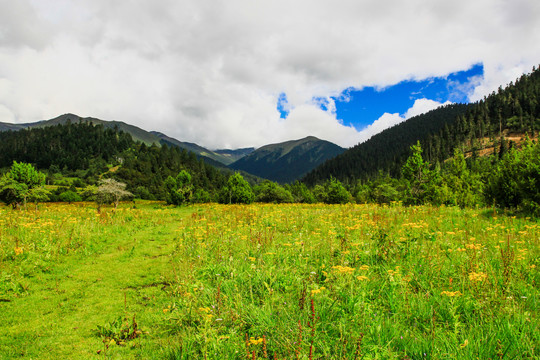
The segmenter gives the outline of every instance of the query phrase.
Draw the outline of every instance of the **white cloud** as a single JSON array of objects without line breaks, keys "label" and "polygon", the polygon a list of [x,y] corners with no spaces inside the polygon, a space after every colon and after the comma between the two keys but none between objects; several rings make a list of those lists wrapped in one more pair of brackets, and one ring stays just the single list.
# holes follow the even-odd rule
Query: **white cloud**
[{"label": "white cloud", "polygon": [[439,107],[440,106],[450,104],[450,102],[441,103],[433,100],[423,98],[416,100],[411,108],[409,108],[402,116],[398,113],[385,113],[370,125],[360,131],[359,136],[360,142],[364,142],[376,134],[386,129],[394,126],[412,117],[422,114]]},{"label": "white cloud", "polygon": [[406,119],[422,114],[437,108],[437,107],[450,104],[451,102],[449,101],[442,103],[432,100],[424,98],[416,100],[411,108],[407,110],[403,117]]},{"label": "white cloud", "polygon": [[[478,99],[532,68],[540,60],[540,3],[536,0],[504,0],[410,1],[384,0],[373,2],[350,0],[335,2],[305,0],[256,2],[248,0],[213,1],[207,0],[138,0],[127,2],[103,0],[0,0],[0,84],[9,84],[10,90],[0,95],[0,121],[27,122],[50,118],[66,112],[126,121],[148,130],[158,130],[177,138],[210,147],[260,146],[267,143],[314,135],[348,147],[362,140],[365,133],[339,123],[329,101],[329,112],[318,109],[312,99],[339,96],[344,89],[367,86],[384,87],[406,80],[448,75],[480,62],[484,64],[485,76],[467,89],[456,89]],[[291,114],[284,121],[276,108],[280,93],[286,93]],[[399,120],[394,114],[373,123],[373,130]]]}]

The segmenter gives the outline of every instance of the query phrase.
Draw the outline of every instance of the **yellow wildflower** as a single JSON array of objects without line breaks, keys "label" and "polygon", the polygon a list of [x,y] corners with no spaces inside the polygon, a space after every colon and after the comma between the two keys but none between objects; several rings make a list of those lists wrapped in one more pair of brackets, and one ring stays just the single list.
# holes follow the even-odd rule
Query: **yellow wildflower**
[{"label": "yellow wildflower", "polygon": [[476,281],[478,282],[483,281],[487,278],[487,274],[480,272],[481,273],[471,272],[469,275],[469,280],[472,281]]},{"label": "yellow wildflower", "polygon": [[256,339],[253,337],[251,337],[249,341],[250,344],[253,345],[258,345],[262,343],[263,342],[263,338],[260,337]]},{"label": "yellow wildflower", "polygon": [[331,267],[339,273],[351,274],[354,272],[355,268],[350,267],[346,266],[342,266],[339,265]]},{"label": "yellow wildflower", "polygon": [[311,294],[312,296],[316,294],[320,294],[321,292],[322,291],[326,289],[325,287],[319,287],[321,288],[311,290]]}]

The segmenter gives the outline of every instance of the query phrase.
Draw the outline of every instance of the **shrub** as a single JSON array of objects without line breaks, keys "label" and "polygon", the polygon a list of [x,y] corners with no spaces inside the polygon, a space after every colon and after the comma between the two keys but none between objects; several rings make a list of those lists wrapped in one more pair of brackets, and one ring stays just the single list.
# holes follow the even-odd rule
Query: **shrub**
[{"label": "shrub", "polygon": [[226,186],[224,186],[220,194],[219,201],[220,203],[231,204],[239,203],[248,204],[253,203],[255,197],[253,192],[248,182],[244,179],[240,173],[235,173],[229,177],[228,181]]},{"label": "shrub", "polygon": [[70,203],[75,202],[82,201],[82,199],[80,195],[75,192],[71,190],[69,190],[60,194],[60,199],[62,202],[66,202]]}]

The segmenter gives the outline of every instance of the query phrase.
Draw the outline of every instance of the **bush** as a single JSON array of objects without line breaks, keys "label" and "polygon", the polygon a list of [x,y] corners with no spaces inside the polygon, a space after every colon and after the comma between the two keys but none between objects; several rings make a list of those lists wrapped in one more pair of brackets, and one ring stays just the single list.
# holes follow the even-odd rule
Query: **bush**
[{"label": "bush", "polygon": [[18,163],[14,161],[9,172],[0,178],[0,200],[14,208],[21,205],[26,205],[27,201],[32,201],[36,203],[48,200],[50,193],[43,187],[46,175],[36,170],[31,164],[23,163]]},{"label": "bush", "polygon": [[288,186],[288,188],[291,193],[293,197],[293,202],[298,203],[306,203],[310,204],[316,202],[315,196],[313,194],[305,184],[297,181],[293,184]]},{"label": "bush", "polygon": [[138,186],[133,192],[135,196],[136,197],[140,199],[149,200],[155,200],[155,198],[146,187],[142,186]]},{"label": "bush", "polygon": [[192,201],[193,191],[192,178],[190,173],[185,170],[179,172],[176,178],[169,176],[165,181],[165,187],[167,192],[166,196],[166,200],[168,204],[180,205],[189,203]]},{"label": "bush", "polygon": [[486,196],[489,201],[501,207],[514,208],[536,216],[540,216],[540,144],[527,141],[524,145],[521,151],[513,149],[506,153],[499,162],[489,178],[486,190]]},{"label": "bush", "polygon": [[61,193],[59,197],[62,202],[67,202],[69,203],[82,201],[82,199],[80,195],[75,192],[71,190],[69,190],[62,193]]},{"label": "bush", "polygon": [[192,200],[195,203],[207,203],[212,202],[212,196],[208,191],[198,188],[193,195]]},{"label": "bush", "polygon": [[253,203],[255,197],[253,192],[248,182],[244,179],[240,173],[235,173],[228,178],[227,185],[223,187],[220,193],[219,200],[220,203],[229,204],[241,203],[245,204],[249,204]]},{"label": "bush", "polygon": [[257,202],[272,203],[293,203],[293,197],[291,193],[276,183],[268,180],[255,187],[256,199]]},{"label": "bush", "polygon": [[340,181],[332,177],[323,185],[316,185],[313,191],[318,202],[322,202],[328,204],[344,204],[350,202],[352,198],[351,194],[345,188]]}]

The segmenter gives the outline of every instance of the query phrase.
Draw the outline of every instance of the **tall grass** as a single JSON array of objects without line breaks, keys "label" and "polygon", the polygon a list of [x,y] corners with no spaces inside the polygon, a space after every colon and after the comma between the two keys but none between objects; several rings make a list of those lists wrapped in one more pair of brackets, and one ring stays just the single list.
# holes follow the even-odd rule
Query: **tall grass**
[{"label": "tall grass", "polygon": [[[0,337],[0,354],[17,355],[5,349],[21,346],[20,333],[37,334],[39,322],[15,326],[16,306],[42,299],[36,277],[46,282],[50,289],[66,287],[61,274],[94,271],[92,283],[98,294],[84,293],[89,298],[110,292],[111,302],[99,316],[90,316],[71,337],[88,342],[57,353],[85,356],[98,353],[126,358],[219,359],[511,359],[539,357],[539,225],[533,220],[494,214],[490,211],[451,208],[360,205],[255,205],[247,206],[203,205],[186,208],[167,208],[154,204],[144,204],[133,210],[126,205],[118,211],[106,210],[99,217],[90,206],[49,205],[38,212],[1,209],[0,252],[0,308],[11,335]],[[114,322],[124,313],[131,318],[136,312],[141,335],[122,346],[106,343],[91,330]],[[103,269],[122,269],[124,277],[94,282]],[[42,355],[47,345],[34,344],[34,354]],[[61,328],[75,327],[69,323],[56,325]]]}]

